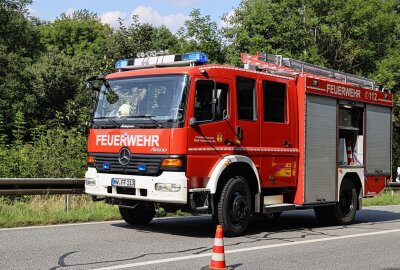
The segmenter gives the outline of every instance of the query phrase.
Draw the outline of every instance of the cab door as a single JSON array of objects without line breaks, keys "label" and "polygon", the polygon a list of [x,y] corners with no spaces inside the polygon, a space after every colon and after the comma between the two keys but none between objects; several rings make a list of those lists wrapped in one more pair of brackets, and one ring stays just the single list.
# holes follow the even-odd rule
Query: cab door
[{"label": "cab door", "polygon": [[235,131],[237,140],[236,141],[236,154],[250,157],[258,169],[260,168],[260,158],[259,154],[260,138],[260,130],[259,123],[257,87],[257,80],[254,78],[239,76],[236,79],[236,87],[235,91],[236,99],[236,116]]},{"label": "cab door", "polygon": [[189,117],[188,136],[187,175],[189,179],[191,188],[205,187],[207,183],[207,177],[217,162],[223,157],[232,153],[234,148],[233,142],[235,137],[234,128],[234,117],[231,112],[232,94],[232,81],[227,79],[215,78],[207,78],[197,77],[192,83],[191,92],[189,99]]},{"label": "cab door", "polygon": [[296,186],[297,159],[298,157],[297,132],[297,123],[295,115],[296,97],[294,82],[282,79],[274,78],[272,80],[264,79],[259,82],[262,89],[262,115],[260,121],[261,171],[260,175],[262,187],[279,187]]}]

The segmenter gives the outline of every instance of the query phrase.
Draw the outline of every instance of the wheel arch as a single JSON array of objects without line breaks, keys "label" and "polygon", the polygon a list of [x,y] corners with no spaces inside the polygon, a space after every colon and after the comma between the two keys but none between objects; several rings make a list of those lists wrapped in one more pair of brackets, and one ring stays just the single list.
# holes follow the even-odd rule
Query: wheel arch
[{"label": "wheel arch", "polygon": [[[357,193],[358,201],[357,206],[357,210],[361,210],[362,206],[363,190],[364,190],[363,187],[364,186],[359,174],[356,172],[347,172],[342,179],[340,183],[341,184],[344,181],[351,181],[354,185]],[[340,186],[339,184],[339,191],[337,191],[340,192]],[[338,192],[338,194],[339,197],[339,193]]]},{"label": "wheel arch", "polygon": [[[344,181],[349,180],[347,181],[352,181],[356,189],[358,197],[362,196],[362,183],[359,175],[355,172],[349,172],[345,174],[340,184]],[[340,187],[339,185],[339,189],[340,191]]]},{"label": "wheel arch", "polygon": [[236,175],[244,177],[248,183],[251,193],[254,194],[260,193],[261,189],[260,182],[260,178],[257,169],[255,165],[251,159],[245,156],[237,155],[231,155],[223,158],[216,164],[211,172],[209,180],[206,188],[209,189],[211,194],[214,194],[223,187],[223,186],[231,177]]}]

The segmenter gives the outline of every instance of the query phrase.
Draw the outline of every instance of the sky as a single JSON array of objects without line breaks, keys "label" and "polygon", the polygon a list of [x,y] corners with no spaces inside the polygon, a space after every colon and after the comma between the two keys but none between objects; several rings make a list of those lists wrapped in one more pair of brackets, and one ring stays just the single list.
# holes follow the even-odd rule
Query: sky
[{"label": "sky", "polygon": [[139,14],[139,21],[143,23],[149,23],[155,26],[166,25],[174,34],[181,27],[191,11],[195,8],[200,8],[202,15],[210,15],[212,20],[216,22],[219,27],[224,24],[221,20],[222,15],[230,12],[239,5],[240,0],[67,0],[33,0],[33,3],[29,7],[30,14],[43,20],[52,21],[62,13],[70,14],[75,10],[86,9],[97,14],[103,23],[107,23],[114,27],[118,26],[117,20],[120,16],[129,24],[132,14]]}]

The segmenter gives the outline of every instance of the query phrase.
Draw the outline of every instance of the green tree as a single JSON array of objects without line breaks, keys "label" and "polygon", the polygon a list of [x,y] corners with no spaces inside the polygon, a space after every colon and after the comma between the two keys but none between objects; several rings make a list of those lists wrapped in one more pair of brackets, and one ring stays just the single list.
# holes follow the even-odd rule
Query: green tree
[{"label": "green tree", "polygon": [[25,121],[23,112],[19,111],[15,113],[14,126],[13,132],[14,142],[15,145],[22,145],[25,134]]},{"label": "green tree", "polygon": [[96,73],[99,69],[99,64],[97,59],[93,56],[83,56],[85,55],[71,57],[56,51],[50,51],[45,54],[34,64],[27,71],[31,79],[30,81],[31,85],[24,98],[25,103],[30,105],[25,108],[26,116],[29,118],[30,128],[40,125],[46,125],[49,127],[57,126],[57,120],[56,115],[61,114],[65,116],[65,124],[69,127],[84,126],[83,119],[87,116],[90,103],[90,92],[83,88],[83,83],[84,79],[91,75]]},{"label": "green tree", "polygon": [[105,45],[108,41],[112,31],[108,25],[102,24],[96,14],[92,13],[87,10],[78,10],[80,11],[75,11],[70,15],[62,14],[53,22],[48,22],[40,27],[42,40],[46,45],[49,50],[54,50],[59,51],[70,57],[77,55],[82,56],[90,55],[100,58],[104,57],[105,53]]},{"label": "green tree", "polygon": [[138,15],[133,15],[131,24],[127,27],[125,25],[123,20],[120,20],[120,28],[114,33],[113,38],[114,42],[110,43],[114,45],[117,50],[114,53],[116,59],[127,58],[135,58],[139,52],[145,52],[153,50],[167,50],[171,53],[177,52],[180,48],[178,40],[165,26],[156,27],[146,23],[144,24],[140,23]]},{"label": "green tree", "polygon": [[14,112],[23,107],[22,101],[28,87],[28,79],[25,72],[26,67],[30,66],[39,56],[43,49],[40,40],[40,33],[37,27],[37,21],[29,17],[27,12],[26,7],[32,1],[22,0],[1,0],[0,3],[0,93],[0,112],[4,117],[4,123],[7,134],[10,137],[13,124]]},{"label": "green tree", "polygon": [[200,51],[206,54],[211,62],[215,62],[222,63],[225,61],[223,52],[222,51],[222,37],[219,31],[216,23],[212,21],[209,15],[203,16],[201,14],[200,9],[193,9],[189,15],[189,19],[185,21],[184,25],[185,26],[178,30],[177,36],[180,38],[181,48],[181,52]]},{"label": "green tree", "polygon": [[0,116],[0,147],[5,146],[8,144],[8,138],[6,130],[6,126],[3,115],[1,113]]},{"label": "green tree", "polygon": [[317,25],[315,26],[316,44],[320,55],[327,60],[328,65],[334,68],[354,73],[358,73],[364,75],[368,75],[374,72],[377,68],[376,64],[381,60],[385,58],[389,50],[397,44],[400,32],[399,23],[400,16],[395,10],[395,1],[366,0],[353,0],[349,1],[341,0],[332,1],[322,0],[317,1],[310,1],[310,8],[314,11]]},{"label": "green tree", "polygon": [[314,37],[312,29],[315,23],[313,12],[310,8],[307,8],[307,1],[293,0],[276,1],[268,0],[243,0],[239,6],[231,16],[225,15],[224,20],[228,27],[223,28],[223,33],[227,43],[227,57],[228,61],[234,64],[239,64],[240,57],[240,53],[247,52],[254,54],[258,51],[263,51],[275,54],[283,54],[305,60],[312,60],[318,63],[323,62],[318,55],[317,49],[313,43]]},{"label": "green tree", "polygon": [[373,73],[376,69],[376,64],[379,60],[384,59],[388,50],[394,46],[399,35],[399,16],[395,9],[395,1],[363,0],[337,0],[333,1],[323,0],[286,0],[282,1],[264,0],[243,0],[232,16],[225,16],[225,21],[229,26],[224,29],[224,33],[229,45],[227,49],[230,62],[238,62],[238,55],[242,52],[254,53],[258,51],[265,51],[276,54],[281,54],[348,72],[366,75]]}]

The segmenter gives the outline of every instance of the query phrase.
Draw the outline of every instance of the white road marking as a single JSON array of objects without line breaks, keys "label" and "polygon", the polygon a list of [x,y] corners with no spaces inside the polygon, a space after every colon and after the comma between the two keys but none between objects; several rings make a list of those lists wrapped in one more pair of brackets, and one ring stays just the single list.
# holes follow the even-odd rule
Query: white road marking
[{"label": "white road marking", "polygon": [[[275,248],[306,244],[320,242],[332,241],[344,239],[362,237],[376,235],[395,233],[400,233],[400,229],[394,229],[392,230],[388,230],[357,234],[341,236],[337,236],[324,238],[301,241],[294,242],[260,246],[238,249],[231,250],[225,251],[225,254],[231,254],[258,250]],[[211,253],[207,253],[205,254],[201,254],[184,256],[172,258],[162,259],[157,260],[126,264],[100,268],[94,269],[92,270],[114,270],[119,269],[130,268],[140,266],[159,264],[185,260],[194,259],[205,257],[211,257]]]},{"label": "white road marking", "polygon": [[32,229],[53,228],[62,227],[77,226],[88,225],[105,224],[110,223],[110,224],[114,223],[118,223],[125,222],[122,220],[115,220],[113,221],[108,221],[94,222],[74,223],[65,224],[49,225],[32,226],[24,227],[6,228],[0,229],[0,233],[2,231],[23,230]]},{"label": "white road marking", "polygon": [[[121,223],[125,223],[125,221],[123,220],[114,220],[110,221],[98,221],[88,222],[72,223],[64,224],[46,225],[30,226],[26,227],[22,227],[6,228],[0,229],[0,232],[3,231],[21,230],[32,229],[53,228],[61,227],[78,226],[88,225],[105,224]],[[185,218],[194,219],[200,218],[203,216],[180,216],[178,217],[169,217],[155,218],[152,220],[158,220],[177,219],[181,219]]]}]

